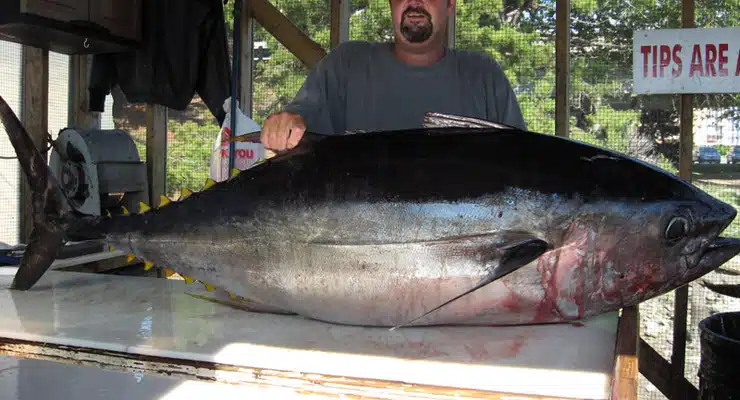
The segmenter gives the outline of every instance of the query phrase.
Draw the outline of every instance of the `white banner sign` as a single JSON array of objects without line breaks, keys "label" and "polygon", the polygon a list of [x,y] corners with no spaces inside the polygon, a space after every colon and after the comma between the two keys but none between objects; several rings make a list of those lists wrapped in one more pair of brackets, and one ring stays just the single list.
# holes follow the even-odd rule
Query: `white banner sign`
[{"label": "white banner sign", "polygon": [[673,29],[638,31],[634,32],[633,51],[633,94],[710,93],[740,93],[740,27],[726,28]]}]

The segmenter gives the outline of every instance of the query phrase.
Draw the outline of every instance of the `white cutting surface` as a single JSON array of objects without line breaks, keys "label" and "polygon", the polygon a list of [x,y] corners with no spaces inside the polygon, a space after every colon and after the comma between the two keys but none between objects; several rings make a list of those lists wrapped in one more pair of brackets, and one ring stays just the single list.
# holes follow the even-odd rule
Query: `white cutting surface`
[{"label": "white cutting surface", "polygon": [[187,286],[184,281],[55,271],[48,271],[31,292],[8,291],[16,268],[0,267],[0,337],[134,353],[223,363],[249,367],[343,376],[526,394],[598,399],[608,399],[614,356],[618,315],[613,313],[598,317],[579,325],[561,325],[514,327],[450,327],[406,328],[391,332],[383,328],[364,328],[335,325],[296,317],[246,312],[192,298],[184,292],[208,293],[196,284]]}]

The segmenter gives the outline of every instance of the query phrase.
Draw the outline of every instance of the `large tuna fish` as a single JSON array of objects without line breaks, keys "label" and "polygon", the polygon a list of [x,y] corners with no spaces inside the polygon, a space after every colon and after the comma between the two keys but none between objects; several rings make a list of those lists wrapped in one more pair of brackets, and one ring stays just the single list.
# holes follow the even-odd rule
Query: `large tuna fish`
[{"label": "large tuna fish", "polygon": [[[740,240],[718,237],[736,216],[735,209],[669,173],[624,155],[567,139],[463,119],[459,127],[439,127],[407,131],[332,136],[306,135],[298,147],[183,199],[139,214],[114,217],[82,216],[70,209],[23,127],[4,101],[0,113],[33,192],[34,232],[13,284],[15,289],[29,290],[49,267],[64,239],[103,239],[114,247],[249,300],[252,309],[291,313],[334,323],[381,326],[448,324],[523,324],[571,321],[633,305],[676,288],[706,274],[740,252]],[[449,126],[455,118],[431,119]]]}]

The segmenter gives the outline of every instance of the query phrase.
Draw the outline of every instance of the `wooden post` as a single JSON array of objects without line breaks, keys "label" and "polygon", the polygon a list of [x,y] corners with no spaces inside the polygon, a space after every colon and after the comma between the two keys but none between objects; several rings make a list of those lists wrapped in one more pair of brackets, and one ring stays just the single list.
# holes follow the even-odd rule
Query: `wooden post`
[{"label": "wooden post", "polygon": [[239,64],[240,69],[239,80],[239,88],[238,92],[240,93],[239,102],[241,111],[247,116],[252,118],[253,108],[253,75],[254,53],[254,26],[255,22],[251,14],[249,7],[250,0],[242,0],[242,5],[240,30],[241,40],[241,50],[240,54],[241,60]]},{"label": "wooden post", "polygon": [[[46,139],[48,132],[48,84],[49,56],[48,51],[35,47],[24,45],[22,49],[22,74],[21,114],[20,119],[29,134],[45,160],[48,160],[48,155],[45,149],[47,145]],[[20,230],[21,242],[27,243],[31,233],[33,225],[32,217],[33,213],[29,186],[25,175],[21,174],[21,217]]]},{"label": "wooden post", "polygon": [[149,190],[148,188],[150,205],[156,208],[160,203],[160,196],[166,194],[167,141],[167,108],[163,106],[155,104],[148,104],[146,112],[147,124],[146,160]]},{"label": "wooden post", "polygon": [[340,41],[341,10],[342,2],[344,0],[330,0],[331,5],[330,8],[330,48],[334,48],[339,45]]},{"label": "wooden post", "polygon": [[[167,118],[167,107],[156,104],[148,104],[146,110],[146,125],[147,129],[146,152],[146,164],[148,180],[148,184],[149,204],[153,207],[159,207],[161,196],[166,195],[167,173],[167,137],[168,133]],[[166,278],[172,275],[173,271],[157,267],[157,276],[160,278]]]},{"label": "wooden post", "polygon": [[[688,399],[687,394],[678,383],[685,379],[685,360],[687,333],[687,314],[689,285],[685,285],[675,290],[673,336],[673,341],[671,358],[672,380],[672,392],[671,399]],[[679,176],[684,179],[691,180],[692,172],[693,128],[693,100],[691,94],[681,94],[680,120],[679,161]],[[682,0],[682,28],[693,28],[695,21],[693,0]]]},{"label": "wooden post", "polygon": [[71,55],[69,65],[69,90],[68,127],[84,129],[100,129],[100,115],[89,111],[89,94],[88,90],[89,78],[89,57],[86,55]]},{"label": "wooden post", "polygon": [[555,106],[556,110],[555,135],[565,137],[569,136],[569,60],[569,54],[570,34],[569,36],[570,7],[569,0],[556,0],[556,41],[555,45],[556,59],[556,81]]},{"label": "wooden post", "polygon": [[349,23],[351,8],[351,0],[331,0],[330,35],[330,49],[333,49],[341,43],[349,39]]},{"label": "wooden post", "polygon": [[448,17],[447,26],[448,26],[447,33],[447,44],[448,48],[455,48],[456,44],[456,7],[454,13]]},{"label": "wooden post", "polygon": [[611,399],[637,400],[638,396],[638,367],[638,351],[640,335],[639,328],[639,309],[635,306],[623,308],[619,321],[617,336],[616,351],[616,358],[613,377]]}]

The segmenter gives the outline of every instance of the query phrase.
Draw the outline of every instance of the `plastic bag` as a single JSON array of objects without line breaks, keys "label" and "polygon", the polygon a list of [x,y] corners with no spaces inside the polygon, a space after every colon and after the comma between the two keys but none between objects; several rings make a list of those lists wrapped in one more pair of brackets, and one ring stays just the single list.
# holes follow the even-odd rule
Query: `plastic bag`
[{"label": "plastic bag", "polygon": [[[214,181],[219,182],[230,178],[229,163],[229,145],[228,141],[231,137],[231,101],[228,97],[224,102],[223,107],[226,115],[220,131],[215,139],[211,156],[210,176]],[[246,170],[265,157],[265,151],[263,145],[259,143],[239,142],[235,142],[234,167],[240,170]],[[261,126],[253,120],[245,115],[238,106],[237,101],[236,135],[239,136],[249,133],[261,131]]]}]

